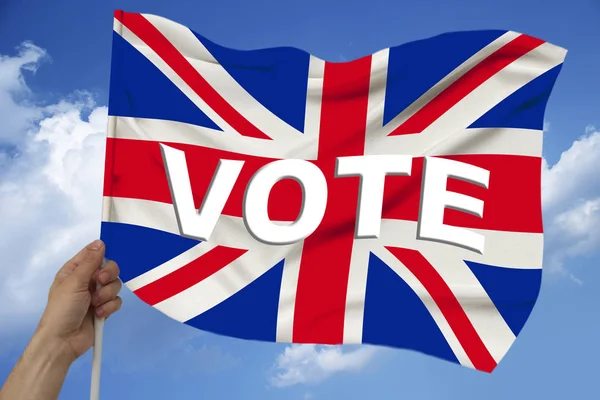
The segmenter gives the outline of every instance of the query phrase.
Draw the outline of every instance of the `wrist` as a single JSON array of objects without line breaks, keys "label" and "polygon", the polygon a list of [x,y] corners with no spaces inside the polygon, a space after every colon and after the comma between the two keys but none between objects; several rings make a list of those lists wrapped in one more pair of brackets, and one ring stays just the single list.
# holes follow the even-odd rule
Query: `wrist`
[{"label": "wrist", "polygon": [[67,348],[69,344],[51,335],[43,329],[38,328],[18,362],[1,389],[0,399],[45,399],[58,398],[62,385],[74,358],[70,355],[74,353]]},{"label": "wrist", "polygon": [[53,334],[42,327],[38,327],[31,340],[29,346],[35,354],[38,354],[53,365],[63,365],[68,368],[76,359],[74,352],[68,342],[58,336]]}]

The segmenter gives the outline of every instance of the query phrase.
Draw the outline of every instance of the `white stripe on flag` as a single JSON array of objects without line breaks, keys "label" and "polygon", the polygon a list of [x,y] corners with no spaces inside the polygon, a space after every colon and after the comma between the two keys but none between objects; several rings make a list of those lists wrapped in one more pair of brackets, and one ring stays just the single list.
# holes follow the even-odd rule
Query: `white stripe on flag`
[{"label": "white stripe on flag", "polygon": [[406,267],[386,249],[381,248],[373,252],[378,257],[394,271],[413,291],[421,300],[434,320],[459,362],[463,365],[471,368],[475,368],[473,364],[466,353],[448,322],[435,302],[429,293],[417,278],[413,275],[411,271]]},{"label": "white stripe on flag", "polygon": [[[416,239],[417,223],[410,221],[382,219],[381,232],[379,239],[360,239],[360,242],[378,241],[381,246],[389,246],[411,248],[426,253],[443,252],[446,256],[504,268],[521,269],[542,269],[543,243],[543,234],[473,229],[469,229],[485,236],[486,246],[482,255],[460,247]],[[146,200],[112,197],[104,197],[105,204],[110,205],[111,212],[109,217],[107,213],[102,219],[106,222],[113,222],[131,224],[176,234],[180,234],[172,204]],[[237,248],[261,248],[265,246],[278,248],[286,246],[270,246],[257,241],[247,231],[242,218],[222,215],[210,239],[211,244]]]},{"label": "white stripe on flag", "polygon": [[220,64],[190,29],[182,25],[159,16],[143,14],[145,18],[157,28],[166,38],[187,60],[218,93],[236,110],[255,126],[275,140],[287,140],[287,138],[302,135],[302,133],[278,117],[246,91]]},{"label": "white stripe on flag", "polygon": [[427,135],[433,147],[435,145],[469,126],[491,109],[512,94],[536,78],[563,62],[566,54],[566,50],[548,43],[544,43],[516,60],[498,72],[475,89],[422,131],[421,135]]},{"label": "white stripe on flag", "polygon": [[491,154],[522,156],[541,157],[542,149],[543,134],[541,130],[511,128],[473,128],[455,132],[432,146],[432,135],[420,134],[382,137],[368,134],[365,147],[367,155],[391,154],[418,156],[434,156]]},{"label": "white stripe on flag", "polygon": [[215,247],[216,246],[203,242],[202,242],[151,270],[124,283],[130,290],[135,291],[151,283],[168,275],[190,263],[202,256]]},{"label": "white stripe on flag", "polygon": [[318,138],[298,137],[283,141],[263,140],[236,134],[229,131],[223,132],[191,124],[168,120],[109,116],[109,118],[116,119],[116,133],[113,137],[125,139],[178,143],[191,145],[248,155],[278,159],[283,158],[310,159],[316,159]]},{"label": "white stripe on flag", "polygon": [[[432,87],[394,118],[381,130],[382,124],[378,125],[381,135],[385,136],[397,128],[452,84],[474,67],[496,51],[516,38],[520,34],[512,31],[504,34],[483,48],[465,61]],[[369,111],[370,119],[374,121],[383,121],[384,102],[373,104],[374,107]]]},{"label": "white stripe on flag", "polygon": [[247,286],[265,273],[284,258],[282,253],[275,254],[271,252],[253,250],[244,254],[226,266],[195,285],[161,302],[154,305],[154,307],[177,321],[184,322],[193,318],[216,306]]}]

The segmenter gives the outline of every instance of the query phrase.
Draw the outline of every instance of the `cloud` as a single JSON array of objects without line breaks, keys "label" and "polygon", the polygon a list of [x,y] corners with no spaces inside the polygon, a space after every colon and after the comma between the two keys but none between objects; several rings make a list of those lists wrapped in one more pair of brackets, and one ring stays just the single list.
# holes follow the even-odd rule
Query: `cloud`
[{"label": "cloud", "polygon": [[[107,108],[96,105],[92,95],[84,91],[73,93],[54,104],[41,104],[26,85],[25,74],[35,72],[41,63],[48,58],[44,50],[27,42],[18,47],[18,54],[12,57],[0,56],[0,116],[4,118],[0,133],[0,271],[3,277],[0,281],[0,304],[11,306],[0,308],[0,354],[8,354],[24,345],[23,337],[28,337],[45,306],[48,289],[57,270],[82,247],[99,236],[100,229],[107,118]],[[217,372],[237,365],[237,358],[202,339],[203,332],[174,321],[147,305],[125,289],[122,293],[124,300],[123,309],[108,320],[104,338],[107,351],[104,367],[120,373],[148,371],[166,364],[175,375],[202,372]],[[78,365],[90,361],[83,358]]]},{"label": "cloud", "polygon": [[591,247],[585,245],[597,224],[597,218],[600,213],[600,198],[596,199],[590,200],[584,202],[555,217],[554,221],[557,226],[570,237],[577,238],[585,238],[580,247],[584,250]]},{"label": "cloud", "polygon": [[[56,270],[81,247],[98,236],[101,207],[102,180],[107,112],[106,107],[96,107],[90,94],[84,92],[76,93],[56,104],[40,105],[25,83],[24,73],[35,71],[47,57],[46,51],[26,41],[18,49],[18,54],[12,57],[0,56],[0,115],[4,118],[0,134],[0,214],[2,226],[0,233],[0,271],[4,278],[0,283],[0,303],[12,306],[0,308],[0,320],[12,321],[0,327],[0,334],[5,330],[14,330],[23,324],[30,324],[44,307],[49,285]],[[81,118],[84,113],[89,114],[87,118]]]},{"label": "cloud", "polygon": [[375,347],[361,347],[344,352],[340,346],[290,345],[276,359],[276,371],[271,379],[271,384],[276,387],[286,387],[298,384],[312,384],[320,382],[337,373],[346,372],[357,372],[364,368],[377,351]]},{"label": "cloud", "polygon": [[587,126],[584,135],[574,142],[569,149],[563,152],[558,162],[550,168],[544,161],[543,176],[543,200],[545,213],[553,213],[556,209],[574,201],[588,198],[600,194],[600,177],[598,173],[598,166],[600,162],[600,133],[592,126]]},{"label": "cloud", "polygon": [[12,57],[0,55],[0,121],[0,144],[9,145],[18,145],[22,143],[25,137],[24,133],[33,126],[35,120],[42,116],[42,109],[31,104],[31,93],[25,82],[23,72],[35,73],[41,62],[49,59],[45,51],[29,42],[24,42],[17,49],[18,54]]},{"label": "cloud", "polygon": [[600,165],[600,132],[592,125],[585,127],[585,132],[578,140],[574,141],[570,148],[562,153],[558,162],[551,167],[544,161],[542,174],[543,178],[542,191],[545,226],[546,267],[549,272],[567,276],[579,283],[582,283],[565,264],[574,257],[590,254],[600,247],[600,175],[597,170]]},{"label": "cloud", "polygon": [[13,330],[22,323],[31,323],[44,306],[48,288],[55,272],[81,247],[98,236],[100,224],[102,181],[107,113],[106,107],[96,107],[90,94],[81,91],[56,104],[40,104],[25,82],[25,73],[34,72],[47,57],[46,51],[26,41],[18,49],[18,54],[12,57],[0,56],[0,112],[3,117],[0,150],[0,218],[2,226],[0,230],[0,272],[4,278],[0,282],[0,304],[11,304],[11,307],[0,307],[0,320],[11,322],[0,324],[0,331]]}]

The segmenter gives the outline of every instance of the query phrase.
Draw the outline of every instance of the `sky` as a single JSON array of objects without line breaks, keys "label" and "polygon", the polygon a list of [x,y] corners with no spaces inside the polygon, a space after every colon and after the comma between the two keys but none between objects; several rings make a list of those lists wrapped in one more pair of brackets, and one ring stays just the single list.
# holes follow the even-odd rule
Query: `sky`
[{"label": "sky", "polygon": [[[3,0],[0,4],[0,274],[0,381],[4,382],[31,335],[44,306],[48,288],[55,271],[82,246],[99,236],[113,9],[160,15],[185,25],[220,45],[240,49],[293,46],[330,61],[350,60],[385,48],[451,31],[481,29],[513,30],[535,36],[569,51],[545,111],[543,195],[545,238],[544,277],[539,299],[530,318],[509,353],[491,375],[404,350],[352,346],[346,347],[295,346],[245,341],[213,335],[173,321],[123,289],[124,308],[106,323],[101,397],[113,399],[429,399],[598,399],[597,361],[600,357],[600,268],[600,96],[600,0],[410,1],[259,0],[179,1],[136,0],[89,2],[69,0]],[[73,365],[66,380],[60,399],[82,399],[89,394],[91,355],[87,354]]]}]

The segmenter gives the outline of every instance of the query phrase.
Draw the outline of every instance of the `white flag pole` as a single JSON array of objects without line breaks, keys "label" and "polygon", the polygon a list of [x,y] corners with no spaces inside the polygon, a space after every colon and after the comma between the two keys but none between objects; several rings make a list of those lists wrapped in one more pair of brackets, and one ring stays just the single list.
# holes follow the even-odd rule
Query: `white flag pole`
[{"label": "white flag pole", "polygon": [[[98,318],[94,313],[94,340],[91,374],[90,400],[99,400],[100,386],[100,379],[102,355],[103,334],[105,321],[105,318]],[[108,119],[107,134],[107,138],[111,137],[115,137],[116,129],[116,118],[109,116]],[[110,215],[111,207],[110,202],[103,198],[102,205],[102,214],[103,220],[110,221]],[[118,33],[121,33],[121,23],[115,25]],[[105,266],[107,259],[104,259],[101,268]],[[103,285],[97,283],[97,290]]]},{"label": "white flag pole", "polygon": [[105,319],[95,317],[94,325],[95,333],[95,343],[93,348],[92,371],[91,383],[90,400],[99,400],[100,384],[101,361],[102,355],[102,340],[103,330]]},{"label": "white flag pole", "polygon": [[[100,384],[101,363],[102,357],[103,330],[104,328],[105,318],[98,318],[94,313],[94,341],[92,363],[91,379],[90,400],[99,400]],[[104,258],[101,268],[105,266],[107,260]],[[98,282],[96,288],[98,289],[103,286]]]}]

